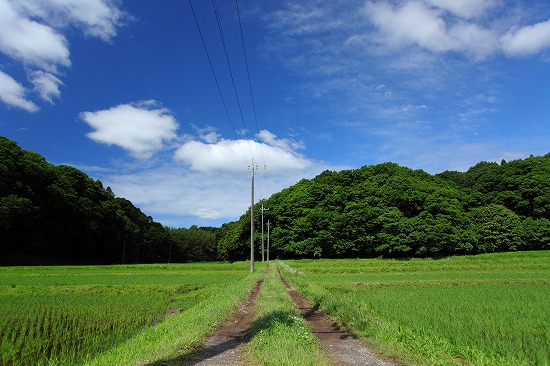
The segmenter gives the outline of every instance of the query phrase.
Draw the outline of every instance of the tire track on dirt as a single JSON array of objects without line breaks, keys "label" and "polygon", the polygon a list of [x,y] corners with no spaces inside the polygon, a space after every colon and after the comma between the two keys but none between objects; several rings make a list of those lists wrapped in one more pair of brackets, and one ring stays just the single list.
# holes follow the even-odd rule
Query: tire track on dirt
[{"label": "tire track on dirt", "polygon": [[241,363],[241,358],[242,346],[250,340],[252,336],[252,324],[255,314],[255,305],[257,296],[265,277],[265,274],[256,284],[246,302],[242,304],[232,316],[230,320],[212,334],[205,344],[204,348],[198,351],[187,364],[190,366],[215,366],[238,365]]},{"label": "tire track on dirt", "polygon": [[301,315],[308,323],[314,335],[318,338],[325,353],[336,365],[346,366],[347,365],[353,366],[357,365],[366,366],[397,366],[401,364],[392,361],[384,360],[374,354],[368,345],[359,340],[357,336],[351,334],[341,329],[336,323],[331,320],[320,311],[318,305],[313,306],[308,300],[289,284],[287,280],[283,277],[278,266],[277,267],[278,272],[281,279],[287,288],[288,292],[298,307]]}]

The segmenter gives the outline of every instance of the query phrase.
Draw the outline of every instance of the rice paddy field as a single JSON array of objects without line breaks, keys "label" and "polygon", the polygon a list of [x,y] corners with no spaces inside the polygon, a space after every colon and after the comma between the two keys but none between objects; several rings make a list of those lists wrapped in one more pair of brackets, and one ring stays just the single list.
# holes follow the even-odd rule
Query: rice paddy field
[{"label": "rice paddy field", "polygon": [[103,352],[109,351],[163,322],[167,308],[182,308],[184,312],[191,312],[196,305],[209,301],[227,287],[235,286],[243,289],[253,286],[254,280],[243,281],[249,274],[247,262],[229,264],[215,263],[160,265],[25,267],[0,267],[0,365],[69,365],[84,364]]},{"label": "rice paddy field", "polygon": [[321,305],[322,309],[358,334],[372,342],[378,351],[410,365],[550,365],[550,251],[505,253],[438,259],[387,260],[373,259],[341,260],[313,260],[283,261],[281,266],[287,279],[308,297]]},{"label": "rice paddy field", "polygon": [[[550,251],[495,254],[437,259],[388,260],[382,259],[277,261],[285,277],[325,312],[371,343],[377,352],[408,365],[550,365]],[[0,365],[112,365],[183,364],[211,332],[226,320],[265,272],[266,265],[259,263],[255,273],[249,274],[249,262],[160,265],[27,267],[0,267]],[[270,328],[258,323],[263,332],[256,332],[247,353],[253,360],[257,351],[261,353],[265,344],[277,345],[285,358],[285,346],[291,350],[302,347],[289,343],[289,334],[298,334],[309,346],[311,336],[294,314],[284,288],[271,272],[265,282],[257,304],[258,317],[276,312],[294,321],[276,321],[266,315]],[[166,308],[183,308],[179,315],[165,319]],[[312,359],[320,360],[317,347],[311,347]]]}]

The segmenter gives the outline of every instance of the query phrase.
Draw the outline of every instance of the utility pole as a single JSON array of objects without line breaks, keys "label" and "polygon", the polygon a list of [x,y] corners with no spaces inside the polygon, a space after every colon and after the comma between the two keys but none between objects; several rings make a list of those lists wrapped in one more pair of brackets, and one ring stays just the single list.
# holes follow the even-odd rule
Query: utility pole
[{"label": "utility pole", "polygon": [[267,262],[269,262],[269,257],[270,241],[270,222],[268,219],[267,225],[268,229],[267,240]]},{"label": "utility pole", "polygon": [[254,161],[252,158],[251,175],[251,207],[250,211],[251,219],[250,226],[251,224],[251,229],[250,250],[250,273],[254,272],[254,169],[255,169],[254,165]]},{"label": "utility pole", "polygon": [[263,204],[263,202],[260,210],[261,210],[262,236],[262,257],[262,262],[264,262],[264,214],[263,216],[264,211],[268,210],[270,209],[264,208]]},{"label": "utility pole", "polygon": [[127,238],[127,234],[125,232],[124,238],[122,254],[122,259],[121,264],[124,264],[125,250],[126,242]]}]

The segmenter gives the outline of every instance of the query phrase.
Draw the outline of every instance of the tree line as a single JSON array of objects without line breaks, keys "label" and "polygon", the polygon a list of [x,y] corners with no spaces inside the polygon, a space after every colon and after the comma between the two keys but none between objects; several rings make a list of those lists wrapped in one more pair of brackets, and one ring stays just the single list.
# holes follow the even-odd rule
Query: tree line
[{"label": "tree line", "polygon": [[215,229],[192,227],[188,229],[167,228],[146,215],[125,198],[115,197],[110,187],[104,188],[101,181],[92,179],[76,168],[65,165],[54,166],[37,153],[21,149],[16,143],[4,137],[0,137],[0,265],[21,264],[94,264],[204,261],[217,259]]},{"label": "tree line", "polygon": [[[447,171],[435,175],[389,163],[367,166],[354,170],[326,171],[312,179],[305,179],[257,203],[254,210],[256,259],[261,257],[261,204],[270,209],[264,212],[264,222],[271,221],[270,244],[270,258],[437,257],[459,254],[473,254],[502,251],[550,249],[550,154],[521,160],[478,163],[465,172]],[[66,165],[52,165],[37,153],[21,149],[16,143],[0,136],[0,265],[19,264],[69,264],[155,263],[221,260],[247,260],[250,250],[250,209],[236,221],[227,223],[220,228],[206,227],[168,228],[155,221],[126,199],[115,196],[111,189],[77,169]]]},{"label": "tree line", "polygon": [[[389,163],[363,167],[357,170],[327,171],[310,180],[305,179],[257,204],[254,208],[256,233],[255,246],[257,253],[261,248],[259,230],[261,220],[259,206],[263,205],[270,209],[264,213],[264,220],[272,223],[270,236],[271,258],[319,258],[388,257],[396,258],[415,257],[437,257],[461,254],[473,254],[504,251],[550,249],[550,154],[538,157],[532,156],[523,160],[478,163],[465,172],[447,171],[435,175]],[[237,221],[225,224],[219,229],[218,254],[221,259],[232,260],[246,258],[250,243],[250,209]]]}]

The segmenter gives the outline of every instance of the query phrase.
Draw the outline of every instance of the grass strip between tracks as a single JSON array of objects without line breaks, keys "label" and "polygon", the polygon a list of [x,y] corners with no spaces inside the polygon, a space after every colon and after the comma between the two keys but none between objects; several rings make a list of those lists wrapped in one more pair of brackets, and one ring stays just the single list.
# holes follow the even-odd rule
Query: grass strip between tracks
[{"label": "grass strip between tracks", "polygon": [[296,306],[287,292],[286,288],[278,276],[275,263],[271,263],[270,268],[256,302],[256,316],[252,328],[252,338],[247,347],[246,356],[248,363],[252,365],[267,365],[288,366],[300,365],[304,366],[311,365],[328,365],[329,363],[326,357],[322,352],[320,344],[309,328],[306,322],[299,314]]}]

